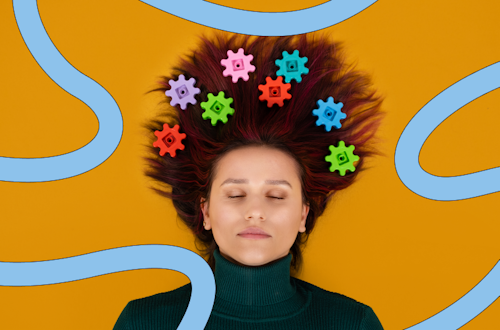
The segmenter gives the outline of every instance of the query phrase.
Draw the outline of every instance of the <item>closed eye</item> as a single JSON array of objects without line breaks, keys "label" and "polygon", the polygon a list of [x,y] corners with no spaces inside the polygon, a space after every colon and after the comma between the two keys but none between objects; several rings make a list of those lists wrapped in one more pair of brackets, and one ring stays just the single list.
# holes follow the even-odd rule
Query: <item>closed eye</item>
[{"label": "closed eye", "polygon": [[246,197],[242,195],[238,195],[236,196],[228,196],[228,198],[233,199],[242,197]]},{"label": "closed eye", "polygon": [[267,197],[280,200],[284,199],[285,198],[274,196],[269,196]]}]

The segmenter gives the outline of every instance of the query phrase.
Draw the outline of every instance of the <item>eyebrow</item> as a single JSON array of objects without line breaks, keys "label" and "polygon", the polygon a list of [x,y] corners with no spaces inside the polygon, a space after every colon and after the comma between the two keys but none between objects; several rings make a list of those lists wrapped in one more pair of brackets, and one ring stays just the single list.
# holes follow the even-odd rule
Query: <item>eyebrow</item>
[{"label": "eyebrow", "polygon": [[[226,179],[221,185],[233,183],[234,184],[245,184],[249,182],[248,179],[240,179],[228,178],[230,179]],[[291,185],[288,181],[284,180],[267,180],[266,179],[265,184],[272,185],[288,185],[291,189],[292,187]]]}]

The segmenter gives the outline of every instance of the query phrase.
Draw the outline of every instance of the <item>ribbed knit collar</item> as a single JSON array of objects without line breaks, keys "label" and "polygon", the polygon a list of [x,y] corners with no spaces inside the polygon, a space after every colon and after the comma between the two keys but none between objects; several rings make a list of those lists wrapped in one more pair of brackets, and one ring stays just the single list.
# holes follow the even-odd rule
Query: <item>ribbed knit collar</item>
[{"label": "ribbed knit collar", "polygon": [[242,266],[235,264],[223,257],[218,249],[214,250],[215,266],[215,278],[218,297],[227,301],[244,305],[251,305],[264,306],[280,302],[290,298],[295,293],[295,289],[290,282],[290,267],[292,255],[290,253],[284,258],[263,266]]},{"label": "ribbed knit collar", "polygon": [[259,318],[289,316],[297,313],[304,308],[308,299],[307,295],[302,292],[298,293],[295,283],[290,276],[290,268],[292,256],[290,252],[287,256],[263,266],[243,266],[235,264],[222,256],[218,248],[214,251],[215,267],[216,297],[213,310],[216,314],[233,315],[240,319],[253,318],[259,314]]}]

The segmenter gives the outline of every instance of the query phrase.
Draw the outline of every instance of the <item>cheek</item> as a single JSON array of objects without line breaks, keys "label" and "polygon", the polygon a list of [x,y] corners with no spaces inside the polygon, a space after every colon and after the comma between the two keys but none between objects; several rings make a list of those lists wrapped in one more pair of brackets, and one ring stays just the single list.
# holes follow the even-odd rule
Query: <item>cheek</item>
[{"label": "cheek", "polygon": [[302,207],[296,205],[298,204],[294,203],[290,205],[282,205],[284,206],[274,208],[273,212],[276,225],[281,230],[289,236],[295,235],[298,231],[298,230],[302,216]]},{"label": "cheek", "polygon": [[233,205],[224,205],[220,203],[214,206],[213,212],[210,213],[213,233],[215,238],[223,239],[225,235],[231,231],[237,221],[238,217],[238,212],[237,208]]}]

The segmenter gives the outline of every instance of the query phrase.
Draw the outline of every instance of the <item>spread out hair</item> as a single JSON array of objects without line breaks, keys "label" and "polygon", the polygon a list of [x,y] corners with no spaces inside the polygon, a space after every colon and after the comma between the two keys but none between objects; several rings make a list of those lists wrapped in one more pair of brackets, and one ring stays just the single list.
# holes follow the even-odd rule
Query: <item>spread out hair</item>
[{"label": "spread out hair", "polygon": [[202,199],[208,201],[216,164],[227,152],[245,146],[265,146],[283,151],[296,160],[302,185],[303,201],[310,206],[305,233],[299,233],[292,247],[292,270],[299,271],[302,261],[301,246],[306,243],[315,223],[336,191],[349,187],[363,169],[366,158],[377,153],[372,142],[382,116],[380,109],[382,100],[376,93],[368,76],[346,63],[339,44],[326,35],[313,34],[287,37],[254,37],[218,33],[213,38],[202,37],[198,47],[189,54],[181,57],[180,62],[169,75],[162,77],[159,88],[152,90],[166,93],[161,114],[146,124],[151,136],[145,174],[160,183],[151,188],[171,200],[179,216],[195,235],[198,248],[214,270],[213,252],[217,246],[211,230],[203,230]]}]

